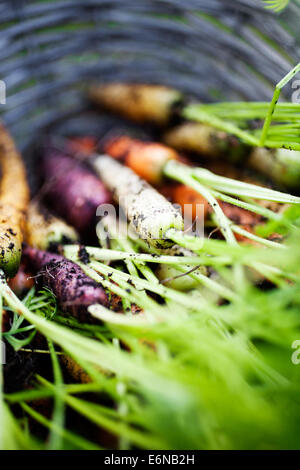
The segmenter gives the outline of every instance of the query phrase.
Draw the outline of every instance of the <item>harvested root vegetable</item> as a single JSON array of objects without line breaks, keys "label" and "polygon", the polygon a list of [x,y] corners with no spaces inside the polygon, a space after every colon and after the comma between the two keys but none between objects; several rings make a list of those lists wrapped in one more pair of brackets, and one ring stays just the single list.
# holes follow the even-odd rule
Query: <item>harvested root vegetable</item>
[{"label": "harvested root vegetable", "polygon": [[9,285],[12,290],[17,296],[21,296],[25,294],[24,293],[32,288],[34,284],[34,282],[32,274],[27,268],[24,263],[21,262],[17,274],[9,281]]},{"label": "harvested root vegetable", "polygon": [[[253,200],[265,200],[274,201],[282,203],[291,203],[300,204],[300,198],[284,193],[259,186],[242,182],[216,175],[205,169],[200,167],[196,168],[182,163],[181,159],[178,154],[177,158],[166,159],[158,165],[153,157],[151,163],[152,171],[157,171],[161,178],[166,177],[179,182],[195,190],[205,198],[214,212],[214,217],[216,225],[220,228],[222,234],[228,243],[236,245],[237,241],[233,232],[238,233],[243,236],[247,236],[252,240],[271,246],[270,242],[265,240],[261,237],[257,237],[253,234],[249,235],[249,231],[237,226],[232,227],[232,224],[219,205],[218,200],[221,200],[256,213],[261,215],[266,218],[277,219],[276,214],[269,210],[265,210],[256,203],[247,203],[238,199],[241,196],[249,197]],[[115,158],[123,159],[126,164],[141,175],[144,158],[143,152],[137,152],[137,158],[140,157],[139,166],[133,166],[129,159],[125,156],[124,160],[124,149],[121,144],[117,146],[113,144],[110,148],[109,144],[106,148]],[[178,239],[176,234],[170,230],[168,233],[169,238],[178,243]],[[148,156],[144,163],[149,164]],[[114,142],[122,142],[120,138]],[[181,236],[181,243],[185,243]]]},{"label": "harvested root vegetable", "polygon": [[[198,192],[187,186],[182,184],[167,185],[161,190],[162,194],[181,207],[183,214],[188,216],[190,219],[194,220],[201,215],[205,220],[209,214],[214,213],[211,207],[207,202]],[[228,203],[218,201],[219,204],[225,216],[235,224],[248,231],[253,233],[253,228],[262,221],[262,217],[254,213]],[[237,241],[250,241],[246,237],[238,234],[235,234]],[[201,211],[199,208],[200,205]]]},{"label": "harvested root vegetable", "polygon": [[248,159],[248,164],[250,167],[266,176],[276,183],[287,188],[298,189],[300,182],[300,151],[294,151],[282,148],[283,149],[269,149],[257,147],[252,150],[252,151]]},{"label": "harvested root vegetable", "polygon": [[81,320],[85,321],[90,317],[87,310],[90,305],[99,303],[103,305],[108,305],[108,298],[106,293],[101,286],[85,274],[81,268],[76,264],[59,255],[36,249],[25,245],[23,252],[24,259],[33,270],[37,273],[36,278],[36,282],[39,288],[47,288],[51,290],[55,296],[59,305],[62,310],[71,314]]},{"label": "harvested root vegetable", "polygon": [[180,151],[194,153],[202,155],[205,157],[214,158],[224,157],[228,160],[234,161],[238,160],[249,152],[248,147],[242,144],[239,139],[223,131],[218,130],[211,126],[199,123],[188,122],[175,127],[164,134],[163,140],[166,144]]},{"label": "harvested root vegetable", "polygon": [[96,149],[97,145],[97,140],[95,137],[89,136],[80,136],[76,137],[73,137],[67,140],[67,149],[68,149],[72,152],[81,153],[79,154],[87,155],[91,154]]},{"label": "harvested root vegetable", "polygon": [[215,159],[222,158],[232,162],[241,162],[245,161],[247,166],[260,173],[268,178],[275,183],[287,188],[295,188],[299,187],[300,177],[300,152],[283,148],[275,149],[269,149],[261,147],[255,147],[252,149],[248,146],[244,144],[236,137],[232,135],[208,125],[199,123],[187,122],[176,127],[164,134],[163,142],[179,151],[188,152],[200,155],[205,158]]},{"label": "harvested root vegetable", "polygon": [[9,330],[10,322],[9,312],[6,310],[2,310],[2,332],[5,332]]},{"label": "harvested root vegetable", "polygon": [[67,355],[62,355],[60,356],[60,360],[62,364],[73,379],[77,382],[82,383],[89,383],[92,381],[90,376],[88,374],[74,359]]},{"label": "harvested root vegetable", "polygon": [[45,207],[32,202],[29,206],[26,227],[26,240],[28,244],[39,249],[44,250],[50,249],[53,246],[58,244],[73,243],[79,240],[79,236],[75,229],[59,218],[50,213]]},{"label": "harvested root vegetable", "polygon": [[113,83],[109,84],[95,85],[91,87],[89,94],[92,101],[111,112],[119,114],[126,118],[142,123],[148,122],[160,125],[166,125],[172,118],[175,107],[183,101],[183,95],[177,90],[163,86],[158,85]]},{"label": "harvested root vegetable", "polygon": [[205,198],[196,191],[189,187],[183,184],[173,184],[163,187],[161,190],[162,194],[166,197],[171,199],[173,203],[180,205],[183,214],[194,220],[197,216],[199,217],[200,212],[197,206],[201,206],[202,210],[201,215],[205,218],[209,210],[209,206]]},{"label": "harvested root vegetable", "polygon": [[175,244],[164,238],[167,231],[172,228],[179,230],[183,230],[183,220],[181,214],[159,193],[130,169],[124,166],[117,161],[107,156],[100,156],[93,159],[93,165],[102,180],[112,192],[116,200],[125,210],[128,220],[141,238],[145,240],[151,245],[158,248],[163,248]]},{"label": "harvested root vegetable", "polygon": [[42,165],[43,174],[45,179],[50,180],[47,189],[46,197],[58,214],[65,219],[80,232],[84,233],[93,228],[96,217],[96,211],[99,205],[111,202],[111,195],[97,177],[83,164],[63,153],[48,147],[44,153]]},{"label": "harvested root vegetable", "polygon": [[13,277],[17,272],[21,257],[21,249],[23,238],[23,233],[25,226],[25,217],[29,199],[29,190],[26,178],[26,171],[21,157],[16,148],[12,139],[4,127],[0,124],[0,170],[2,175],[0,185],[0,267],[9,278]]},{"label": "harvested root vegetable", "polygon": [[121,136],[108,140],[104,146],[104,151],[111,156],[122,162],[151,184],[157,185],[161,183],[163,179],[163,169],[168,160],[178,159],[179,155],[173,150],[159,143],[151,142],[145,142],[125,136]]}]

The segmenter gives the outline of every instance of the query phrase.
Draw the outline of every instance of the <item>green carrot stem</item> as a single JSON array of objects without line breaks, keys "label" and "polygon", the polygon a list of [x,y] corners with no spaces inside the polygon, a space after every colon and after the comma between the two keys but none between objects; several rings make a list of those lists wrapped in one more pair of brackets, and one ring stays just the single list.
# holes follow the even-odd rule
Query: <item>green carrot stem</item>
[{"label": "green carrot stem", "polygon": [[300,204],[300,198],[292,195],[255,185],[228,178],[213,174],[213,173],[205,169],[199,168],[193,168],[190,172],[191,175],[199,181],[216,190],[224,193],[233,194],[236,196],[250,197],[254,199],[260,199],[283,203]]},{"label": "green carrot stem", "polygon": [[[123,436],[129,439],[136,445],[147,448],[161,448],[161,443],[153,437],[135,429],[131,426],[103,412],[103,408],[99,405],[91,407],[89,403],[72,396],[66,395],[65,398],[66,404],[72,408],[77,412],[101,428],[104,428],[116,435]],[[50,388],[53,388],[53,385],[45,379],[44,384]]]},{"label": "green carrot stem", "polygon": [[[217,294],[222,298],[231,301],[235,301],[239,299],[239,297],[237,294],[227,287],[218,282],[217,282],[205,275],[204,275],[197,271],[198,272],[193,272],[188,275],[195,280],[208,289]],[[190,268],[189,266],[179,265],[175,269],[183,273],[187,272]]]},{"label": "green carrot stem", "polygon": [[63,429],[65,421],[65,408],[64,403],[59,394],[57,390],[63,388],[63,379],[61,370],[54,346],[52,341],[48,340],[48,345],[51,356],[52,365],[53,369],[54,380],[56,385],[56,390],[54,398],[54,408],[51,422],[55,425],[50,428],[50,433],[48,445],[48,450],[57,450],[61,449],[63,444],[61,432],[57,432],[57,429]]},{"label": "green carrot stem", "polygon": [[281,214],[279,214],[269,209],[263,207],[259,205],[243,201],[232,197],[215,190],[211,190],[212,194],[218,199],[236,206],[262,216],[264,218],[276,221],[280,221],[283,219]]},{"label": "green carrot stem", "polygon": [[[91,268],[91,263],[88,265],[78,262],[78,260],[72,258],[72,260],[78,264],[89,277],[102,284],[102,286],[113,292],[118,295],[123,299],[127,299],[131,303],[135,303],[143,309],[146,310],[146,309],[156,311],[158,308],[156,303],[151,299],[145,295],[144,288],[142,288],[142,291],[138,291],[122,276],[122,272],[115,269],[112,272],[112,268],[105,266],[109,269],[104,273],[109,278],[105,278],[99,275],[99,270],[97,271]],[[121,282],[122,280],[126,282],[122,284],[124,287],[121,286]],[[133,276],[127,275],[130,280]],[[116,282],[120,285],[117,285],[113,282]],[[111,272],[113,274],[110,276]]]},{"label": "green carrot stem", "polygon": [[[139,263],[126,257],[125,262],[130,274],[134,275],[138,275],[136,268],[138,268],[140,272],[144,275],[147,280],[151,282],[158,282],[158,280],[153,272],[150,267],[143,263]],[[127,238],[119,238],[117,231],[114,230],[114,225],[109,223],[105,223],[105,218],[103,222],[106,226],[107,229],[111,236],[113,244],[116,244],[118,248],[122,251],[129,253],[134,253],[133,243]]]}]

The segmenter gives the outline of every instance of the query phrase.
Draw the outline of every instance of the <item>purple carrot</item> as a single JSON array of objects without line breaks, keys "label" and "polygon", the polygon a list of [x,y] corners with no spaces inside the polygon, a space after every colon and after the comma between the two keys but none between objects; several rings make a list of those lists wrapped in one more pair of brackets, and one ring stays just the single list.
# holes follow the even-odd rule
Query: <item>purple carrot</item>
[{"label": "purple carrot", "polygon": [[70,313],[81,321],[90,321],[91,317],[88,313],[87,309],[90,305],[99,303],[108,307],[108,297],[104,289],[96,282],[86,275],[82,269],[76,264],[60,255],[42,251],[32,247],[24,246],[23,251],[23,257],[27,265],[36,273],[36,283],[39,288],[45,287],[51,290],[55,296],[58,304],[63,311]]},{"label": "purple carrot", "polygon": [[94,175],[88,167],[59,150],[54,149],[50,146],[44,149],[42,160],[42,175],[47,182],[46,191],[46,198],[50,203],[58,214],[65,219],[81,233],[85,233],[90,230],[94,230],[96,215],[96,211],[99,205],[113,202],[112,201],[111,195],[96,175]]}]

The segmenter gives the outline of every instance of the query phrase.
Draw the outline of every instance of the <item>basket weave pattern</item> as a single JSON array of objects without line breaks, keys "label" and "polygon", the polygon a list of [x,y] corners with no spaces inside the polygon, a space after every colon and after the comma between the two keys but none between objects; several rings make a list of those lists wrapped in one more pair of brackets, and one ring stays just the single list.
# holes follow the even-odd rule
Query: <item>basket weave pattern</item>
[{"label": "basket weave pattern", "polygon": [[7,89],[7,104],[0,106],[2,117],[22,148],[48,124],[67,113],[82,107],[82,89],[92,80],[106,81],[119,80],[157,82],[175,86],[204,101],[216,99],[270,99],[273,85],[300,59],[300,39],[299,35],[300,9],[293,1],[282,15],[278,15],[265,9],[261,0],[108,0],[63,0],[41,1],[10,0],[0,2],[0,79],[5,82]]}]

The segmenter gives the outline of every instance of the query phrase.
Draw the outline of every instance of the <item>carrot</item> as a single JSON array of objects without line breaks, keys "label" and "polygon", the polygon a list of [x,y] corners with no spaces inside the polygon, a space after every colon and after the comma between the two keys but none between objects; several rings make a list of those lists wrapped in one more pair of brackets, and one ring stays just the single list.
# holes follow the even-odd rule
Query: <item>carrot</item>
[{"label": "carrot", "polygon": [[2,332],[5,332],[9,330],[10,323],[10,319],[9,312],[6,310],[2,310],[2,324],[1,329],[2,327]]},{"label": "carrot", "polygon": [[179,155],[173,150],[161,144],[152,142],[143,142],[126,136],[122,136],[107,140],[104,146],[104,151],[114,158],[116,158],[134,171],[142,178],[154,185],[159,185],[163,179],[163,167],[170,159],[178,159]]},{"label": "carrot", "polygon": [[181,208],[183,214],[188,216],[188,217],[193,220],[199,215],[199,211],[197,205],[203,207],[203,218],[205,218],[208,212],[209,206],[205,198],[201,196],[198,192],[191,188],[183,184],[174,184],[168,185],[160,189],[160,191],[165,197],[170,198],[172,202],[178,204]]},{"label": "carrot", "polygon": [[21,257],[21,249],[25,224],[25,217],[29,199],[29,189],[26,178],[25,168],[21,157],[16,148],[12,139],[4,127],[0,123],[0,170],[2,177],[0,184],[0,267],[9,278],[13,277],[17,272]]},{"label": "carrot", "polygon": [[29,206],[28,214],[26,224],[26,240],[28,244],[42,250],[46,250],[56,245],[78,241],[79,237],[75,229],[66,223],[61,219],[56,217],[52,214],[43,206],[32,202]]},{"label": "carrot", "polygon": [[92,161],[95,169],[104,183],[112,192],[117,202],[124,208],[130,223],[142,239],[146,240],[151,245],[160,248],[164,248],[175,243],[165,239],[165,234],[171,227],[179,230],[183,230],[183,220],[181,215],[166,199],[147,183],[143,180],[129,168],[122,165],[117,161],[107,156],[97,156]]},{"label": "carrot", "polygon": [[97,140],[95,137],[91,136],[76,136],[78,137],[73,137],[67,140],[67,149],[71,151],[72,152],[80,153],[84,155],[88,155],[92,153],[96,149],[97,145]]},{"label": "carrot", "polygon": [[74,359],[67,355],[64,355],[64,354],[60,356],[60,360],[62,364],[66,369],[69,374],[72,378],[74,380],[77,382],[82,383],[90,383],[92,380],[90,376],[88,374]]},{"label": "carrot", "polygon": [[93,227],[96,219],[96,213],[98,206],[111,202],[111,195],[97,177],[83,164],[77,161],[60,151],[48,147],[43,154],[42,171],[45,179],[50,179],[47,189],[46,198],[50,203],[57,213],[73,226],[81,233],[86,233]]},{"label": "carrot", "polygon": [[209,125],[191,122],[186,122],[166,132],[163,137],[163,142],[179,151],[195,153],[211,159],[218,158],[226,156],[227,160],[235,161],[239,160],[245,155],[249,153],[248,147],[242,144],[236,137],[216,129]]},{"label": "carrot", "polygon": [[183,100],[183,95],[177,90],[163,86],[157,85],[112,83],[114,84],[107,84],[95,85],[90,88],[89,93],[90,98],[97,104],[111,112],[119,114],[124,117],[140,123],[150,122],[159,125],[165,125],[170,121],[173,116],[176,105],[179,105]]},{"label": "carrot", "polygon": [[31,289],[33,287],[34,283],[33,277],[31,272],[28,269],[26,265],[22,262],[21,263],[17,273],[11,280],[10,278],[9,285],[10,287],[16,295],[21,296],[27,291]]},{"label": "carrot", "polygon": [[166,132],[163,137],[163,142],[170,146],[178,151],[189,152],[200,155],[204,158],[213,159],[223,158],[232,162],[244,162],[249,167],[265,176],[275,183],[287,188],[295,189],[298,188],[300,179],[300,152],[282,148],[270,149],[258,147],[251,148],[242,142],[237,138],[223,131],[218,130],[211,126],[204,124],[192,122],[186,122]]},{"label": "carrot", "polygon": [[71,314],[81,320],[86,321],[90,316],[88,312],[89,305],[100,303],[104,305],[108,305],[108,296],[102,287],[97,283],[86,275],[78,265],[68,260],[62,256],[33,248],[25,245],[23,252],[24,259],[28,264],[37,274],[35,278],[38,288],[47,288],[51,290],[55,296],[58,304],[62,310]]}]

